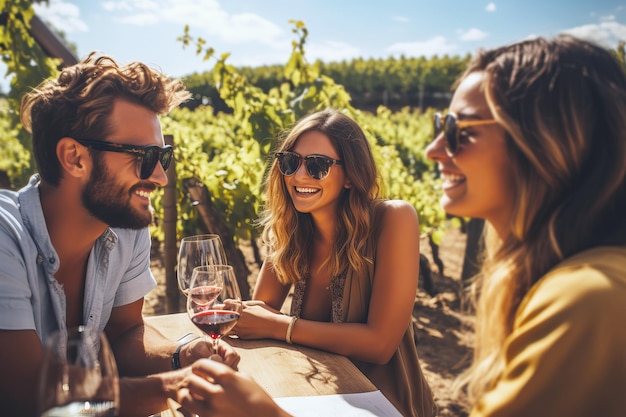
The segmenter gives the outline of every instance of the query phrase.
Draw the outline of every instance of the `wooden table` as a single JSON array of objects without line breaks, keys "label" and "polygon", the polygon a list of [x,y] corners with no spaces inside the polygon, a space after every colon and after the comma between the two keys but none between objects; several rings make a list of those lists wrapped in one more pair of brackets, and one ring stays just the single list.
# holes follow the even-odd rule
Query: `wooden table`
[{"label": "wooden table", "polygon": [[[321,395],[359,393],[378,390],[347,357],[298,345],[291,345],[275,340],[245,340],[227,337],[226,341],[234,347],[241,357],[239,369],[249,375],[273,397],[312,396]],[[186,313],[172,314],[146,317],[145,321],[154,326],[168,338],[175,340],[190,332],[200,334],[199,330],[192,324]]]}]

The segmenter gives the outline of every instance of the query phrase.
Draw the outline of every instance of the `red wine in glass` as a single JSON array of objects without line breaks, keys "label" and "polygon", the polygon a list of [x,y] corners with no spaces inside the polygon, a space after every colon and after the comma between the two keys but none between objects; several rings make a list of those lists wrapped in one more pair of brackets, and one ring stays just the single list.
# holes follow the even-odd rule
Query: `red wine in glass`
[{"label": "red wine in glass", "polygon": [[212,339],[214,352],[218,352],[219,340],[234,328],[240,316],[242,309],[242,301],[233,267],[229,265],[208,265],[194,268],[189,288],[187,300],[187,312],[189,317],[196,326]]},{"label": "red wine in glass", "polygon": [[211,339],[215,340],[228,334],[236,324],[240,316],[237,312],[226,310],[206,310],[195,315],[191,319],[194,325],[195,325],[202,331],[208,335]]}]

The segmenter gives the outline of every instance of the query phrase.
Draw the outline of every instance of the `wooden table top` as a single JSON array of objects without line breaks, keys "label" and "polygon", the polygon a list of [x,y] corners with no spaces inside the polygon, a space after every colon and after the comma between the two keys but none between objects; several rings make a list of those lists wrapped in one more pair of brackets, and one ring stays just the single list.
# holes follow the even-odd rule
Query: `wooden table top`
[{"label": "wooden table top", "polygon": [[[347,357],[294,344],[290,345],[277,340],[247,340],[232,338],[226,338],[227,343],[231,344],[241,356],[239,370],[248,374],[273,397],[307,396],[369,392],[378,390]],[[175,340],[190,332],[201,334],[185,313],[171,314],[145,317],[145,321],[155,327],[170,339]]]}]

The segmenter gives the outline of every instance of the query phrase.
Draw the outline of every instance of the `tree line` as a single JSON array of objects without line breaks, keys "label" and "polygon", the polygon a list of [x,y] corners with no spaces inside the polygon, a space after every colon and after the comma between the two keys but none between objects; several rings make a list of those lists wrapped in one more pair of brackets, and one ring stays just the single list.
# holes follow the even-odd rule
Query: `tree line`
[{"label": "tree line", "polygon": [[[337,62],[324,62],[317,60],[310,65],[342,86],[350,96],[352,106],[361,110],[374,112],[378,106],[382,105],[393,111],[398,111],[404,107],[409,107],[422,109],[446,107],[451,97],[451,88],[466,66],[470,56],[445,56],[417,57],[359,58]],[[204,104],[210,104],[216,111],[229,112],[229,108],[219,96],[211,71],[195,73],[185,77],[185,83],[194,96],[194,100],[187,105],[192,108]],[[285,67],[281,65],[266,65],[254,67],[238,67],[237,71],[252,84],[267,92],[288,81],[285,77]]]}]

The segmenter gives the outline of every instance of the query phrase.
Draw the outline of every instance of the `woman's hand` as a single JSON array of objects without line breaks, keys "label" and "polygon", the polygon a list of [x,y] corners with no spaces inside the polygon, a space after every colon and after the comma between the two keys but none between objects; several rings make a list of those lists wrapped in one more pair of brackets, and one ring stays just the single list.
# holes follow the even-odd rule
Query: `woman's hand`
[{"label": "woman's hand", "polygon": [[263,301],[259,300],[248,300],[243,302],[243,307],[244,309],[248,307],[257,306],[263,307],[269,311],[274,312],[272,313],[280,314],[280,311],[275,309],[268,305]]},{"label": "woman's hand", "polygon": [[249,377],[241,373],[236,372],[223,364],[209,359],[202,359],[195,362],[192,366],[192,373],[184,381],[177,394],[177,400],[186,410],[196,413],[199,417],[222,416],[230,416],[234,417],[254,415],[272,417],[285,417],[289,415],[279,408],[272,398]]},{"label": "woman's hand", "polygon": [[270,338],[278,340],[284,340],[284,335],[289,321],[289,317],[282,314],[278,311],[268,306],[262,301],[252,300],[254,301],[246,301],[240,318],[231,333],[238,336],[243,339],[257,339]]}]

